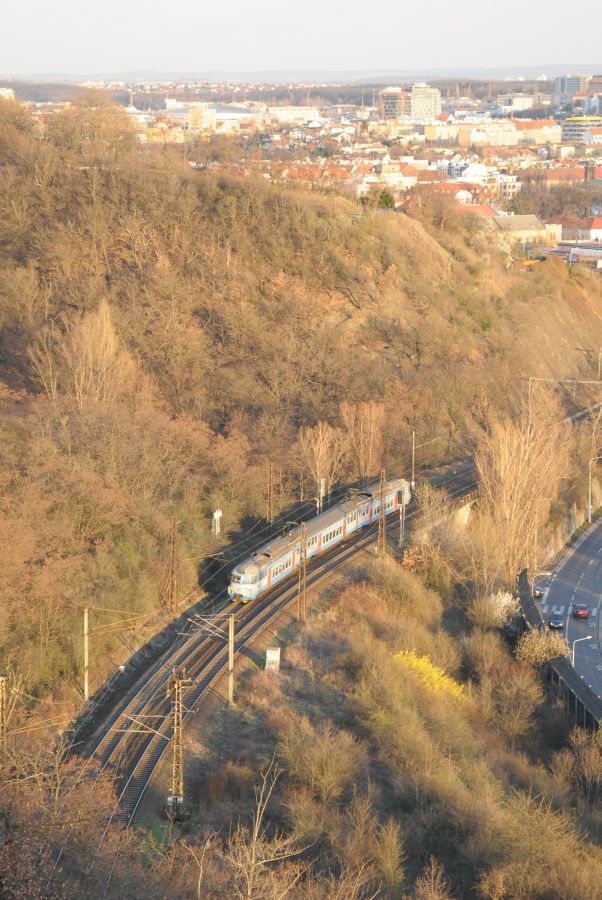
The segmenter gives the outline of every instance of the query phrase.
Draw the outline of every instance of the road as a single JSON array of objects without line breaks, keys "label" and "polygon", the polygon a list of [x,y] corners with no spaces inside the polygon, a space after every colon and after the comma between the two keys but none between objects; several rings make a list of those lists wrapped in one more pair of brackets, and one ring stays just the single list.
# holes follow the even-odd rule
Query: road
[{"label": "road", "polygon": [[[602,522],[601,520],[577,542],[547,581],[541,577],[536,579],[536,586],[544,589],[543,597],[537,602],[546,623],[553,612],[560,612],[564,618],[563,633],[571,652],[575,640],[575,669],[598,697],[602,695]],[[572,613],[574,603],[586,603],[590,612],[589,619],[574,619]]]}]

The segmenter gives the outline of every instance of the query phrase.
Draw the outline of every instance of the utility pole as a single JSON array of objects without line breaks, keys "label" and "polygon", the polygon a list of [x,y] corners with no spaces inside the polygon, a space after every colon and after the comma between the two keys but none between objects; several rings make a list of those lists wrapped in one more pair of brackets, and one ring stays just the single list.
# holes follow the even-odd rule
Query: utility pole
[{"label": "utility pole", "polygon": [[86,606],[83,611],[83,630],[84,652],[84,698],[87,702],[89,698],[89,608]]},{"label": "utility pole", "polygon": [[235,621],[233,613],[228,616],[229,633],[228,637],[228,704],[231,708],[234,704],[234,625]]},{"label": "utility pole", "polygon": [[386,556],[386,522],[385,499],[385,470],[381,468],[380,481],[380,507],[378,523],[378,532],[377,551],[379,556]]},{"label": "utility pole", "polygon": [[6,675],[2,674],[0,676],[0,751],[4,751],[6,747],[7,717],[7,682]]},{"label": "utility pole", "polygon": [[300,546],[300,553],[298,575],[297,619],[299,621],[305,621],[307,612],[306,591],[307,569],[307,550],[306,523],[301,523]]},{"label": "utility pole", "polygon": [[402,492],[400,507],[400,528],[399,547],[403,548],[405,537],[405,506],[404,497]]},{"label": "utility pole", "polygon": [[177,524],[175,516],[172,521],[170,557],[168,572],[163,597],[163,604],[170,614],[174,614],[177,608]]},{"label": "utility pole", "polygon": [[266,519],[269,524],[273,524],[273,465],[270,460],[269,467],[267,501],[267,508]]},{"label": "utility pole", "polygon": [[415,429],[412,432],[412,461],[411,484],[411,489],[413,493],[415,486]]},{"label": "utility pole", "polygon": [[182,806],[184,798],[183,738],[182,720],[183,706],[182,697],[184,688],[193,685],[192,679],[186,677],[185,669],[179,676],[174,667],[168,690],[172,700],[172,772],[170,784],[170,794],[167,799],[166,813],[168,818],[173,821],[184,817]]}]

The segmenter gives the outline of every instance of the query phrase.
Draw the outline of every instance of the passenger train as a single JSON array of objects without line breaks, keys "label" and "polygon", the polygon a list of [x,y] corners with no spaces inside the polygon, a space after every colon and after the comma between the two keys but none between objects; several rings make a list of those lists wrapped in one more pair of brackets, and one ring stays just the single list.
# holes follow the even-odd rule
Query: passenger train
[{"label": "passenger train", "polygon": [[[239,564],[230,575],[228,593],[231,598],[246,603],[267,591],[298,569],[301,555],[301,526],[289,534],[275,538]],[[353,497],[336,505],[305,523],[307,560],[327,552],[357,531],[374,523],[380,518],[380,481],[367,487]],[[400,504],[407,505],[411,497],[410,485],[404,478],[386,482],[384,493],[385,516],[400,509]]]}]

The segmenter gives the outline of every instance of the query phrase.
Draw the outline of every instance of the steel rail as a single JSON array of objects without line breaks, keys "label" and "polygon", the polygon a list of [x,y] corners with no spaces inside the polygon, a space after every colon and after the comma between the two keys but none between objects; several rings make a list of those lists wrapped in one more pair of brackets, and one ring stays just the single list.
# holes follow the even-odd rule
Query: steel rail
[{"label": "steel rail", "polygon": [[[124,824],[124,830],[104,886],[103,897],[106,895],[125,837],[125,831],[133,822],[146,792],[170,744],[171,732],[170,709],[168,709],[162,722],[150,736],[142,752],[124,785],[97,849],[99,849],[111,824],[117,822]],[[259,600],[242,609],[252,611],[235,641],[235,655],[239,655],[252,638],[267,628],[297,597],[296,575],[292,575],[283,583]],[[226,664],[227,647],[224,642],[204,661],[200,670],[195,670],[195,661],[187,663],[187,672],[195,679],[195,685],[187,690],[185,695],[188,707],[184,721],[197,712],[200,703],[223,673]],[[315,586],[328,577],[341,565],[374,543],[376,524],[362,530],[357,537],[335,547],[329,554],[319,557],[314,566],[308,573],[308,587]],[[450,497],[469,494],[478,484],[472,480],[449,493]],[[387,523],[387,533],[398,531],[399,525],[396,515],[391,514],[391,521]],[[466,479],[470,473],[464,472],[448,480]],[[416,509],[408,514],[407,520],[414,518],[420,511]]]},{"label": "steel rail", "polygon": [[[116,769],[116,778],[124,758],[133,765],[129,774],[125,773],[123,786],[97,848],[101,847],[111,823],[122,822],[126,829],[132,822],[147,789],[169,745],[171,735],[170,709],[164,690],[172,669],[185,665],[197,684],[186,693],[193,700],[184,719],[189,716],[222,673],[223,665],[227,651],[225,645],[215,648],[216,638],[199,631],[181,639],[156,661],[133,696],[126,696],[113,711],[83,768],[100,758],[101,766],[95,775],[97,781],[112,764]],[[279,616],[296,595],[295,572],[290,577],[258,600],[240,609],[238,605],[225,602],[216,611],[217,615],[231,608],[239,609],[238,619],[244,623],[235,646],[235,653],[239,654],[249,640]],[[314,565],[308,572],[308,586],[316,585],[340,565],[373,543],[375,526],[371,526],[314,560]],[[134,733],[136,747],[127,747],[131,731],[118,727],[134,719],[140,719],[151,714],[163,717],[161,722],[150,735],[144,732]],[[436,481],[443,484],[473,477],[471,470],[459,473],[445,474]],[[472,481],[451,492],[450,496],[465,494],[476,485]],[[50,877],[50,883],[64,854],[68,837],[58,854]],[[399,527],[396,517],[392,515],[386,529],[391,532]],[[408,513],[408,520],[416,516],[418,509]],[[111,869],[112,874],[119,852],[119,847]],[[76,782],[85,775],[83,771],[78,774]]]}]

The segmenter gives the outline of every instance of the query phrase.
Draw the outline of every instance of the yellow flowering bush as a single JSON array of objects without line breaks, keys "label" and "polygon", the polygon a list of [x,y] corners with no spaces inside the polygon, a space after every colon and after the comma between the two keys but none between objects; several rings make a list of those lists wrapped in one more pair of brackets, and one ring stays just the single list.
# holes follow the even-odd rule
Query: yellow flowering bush
[{"label": "yellow flowering bush", "polygon": [[449,676],[440,668],[432,663],[427,656],[419,656],[412,651],[405,650],[395,654],[394,660],[410,668],[429,689],[445,696],[457,702],[465,702],[467,697],[462,685]]}]

